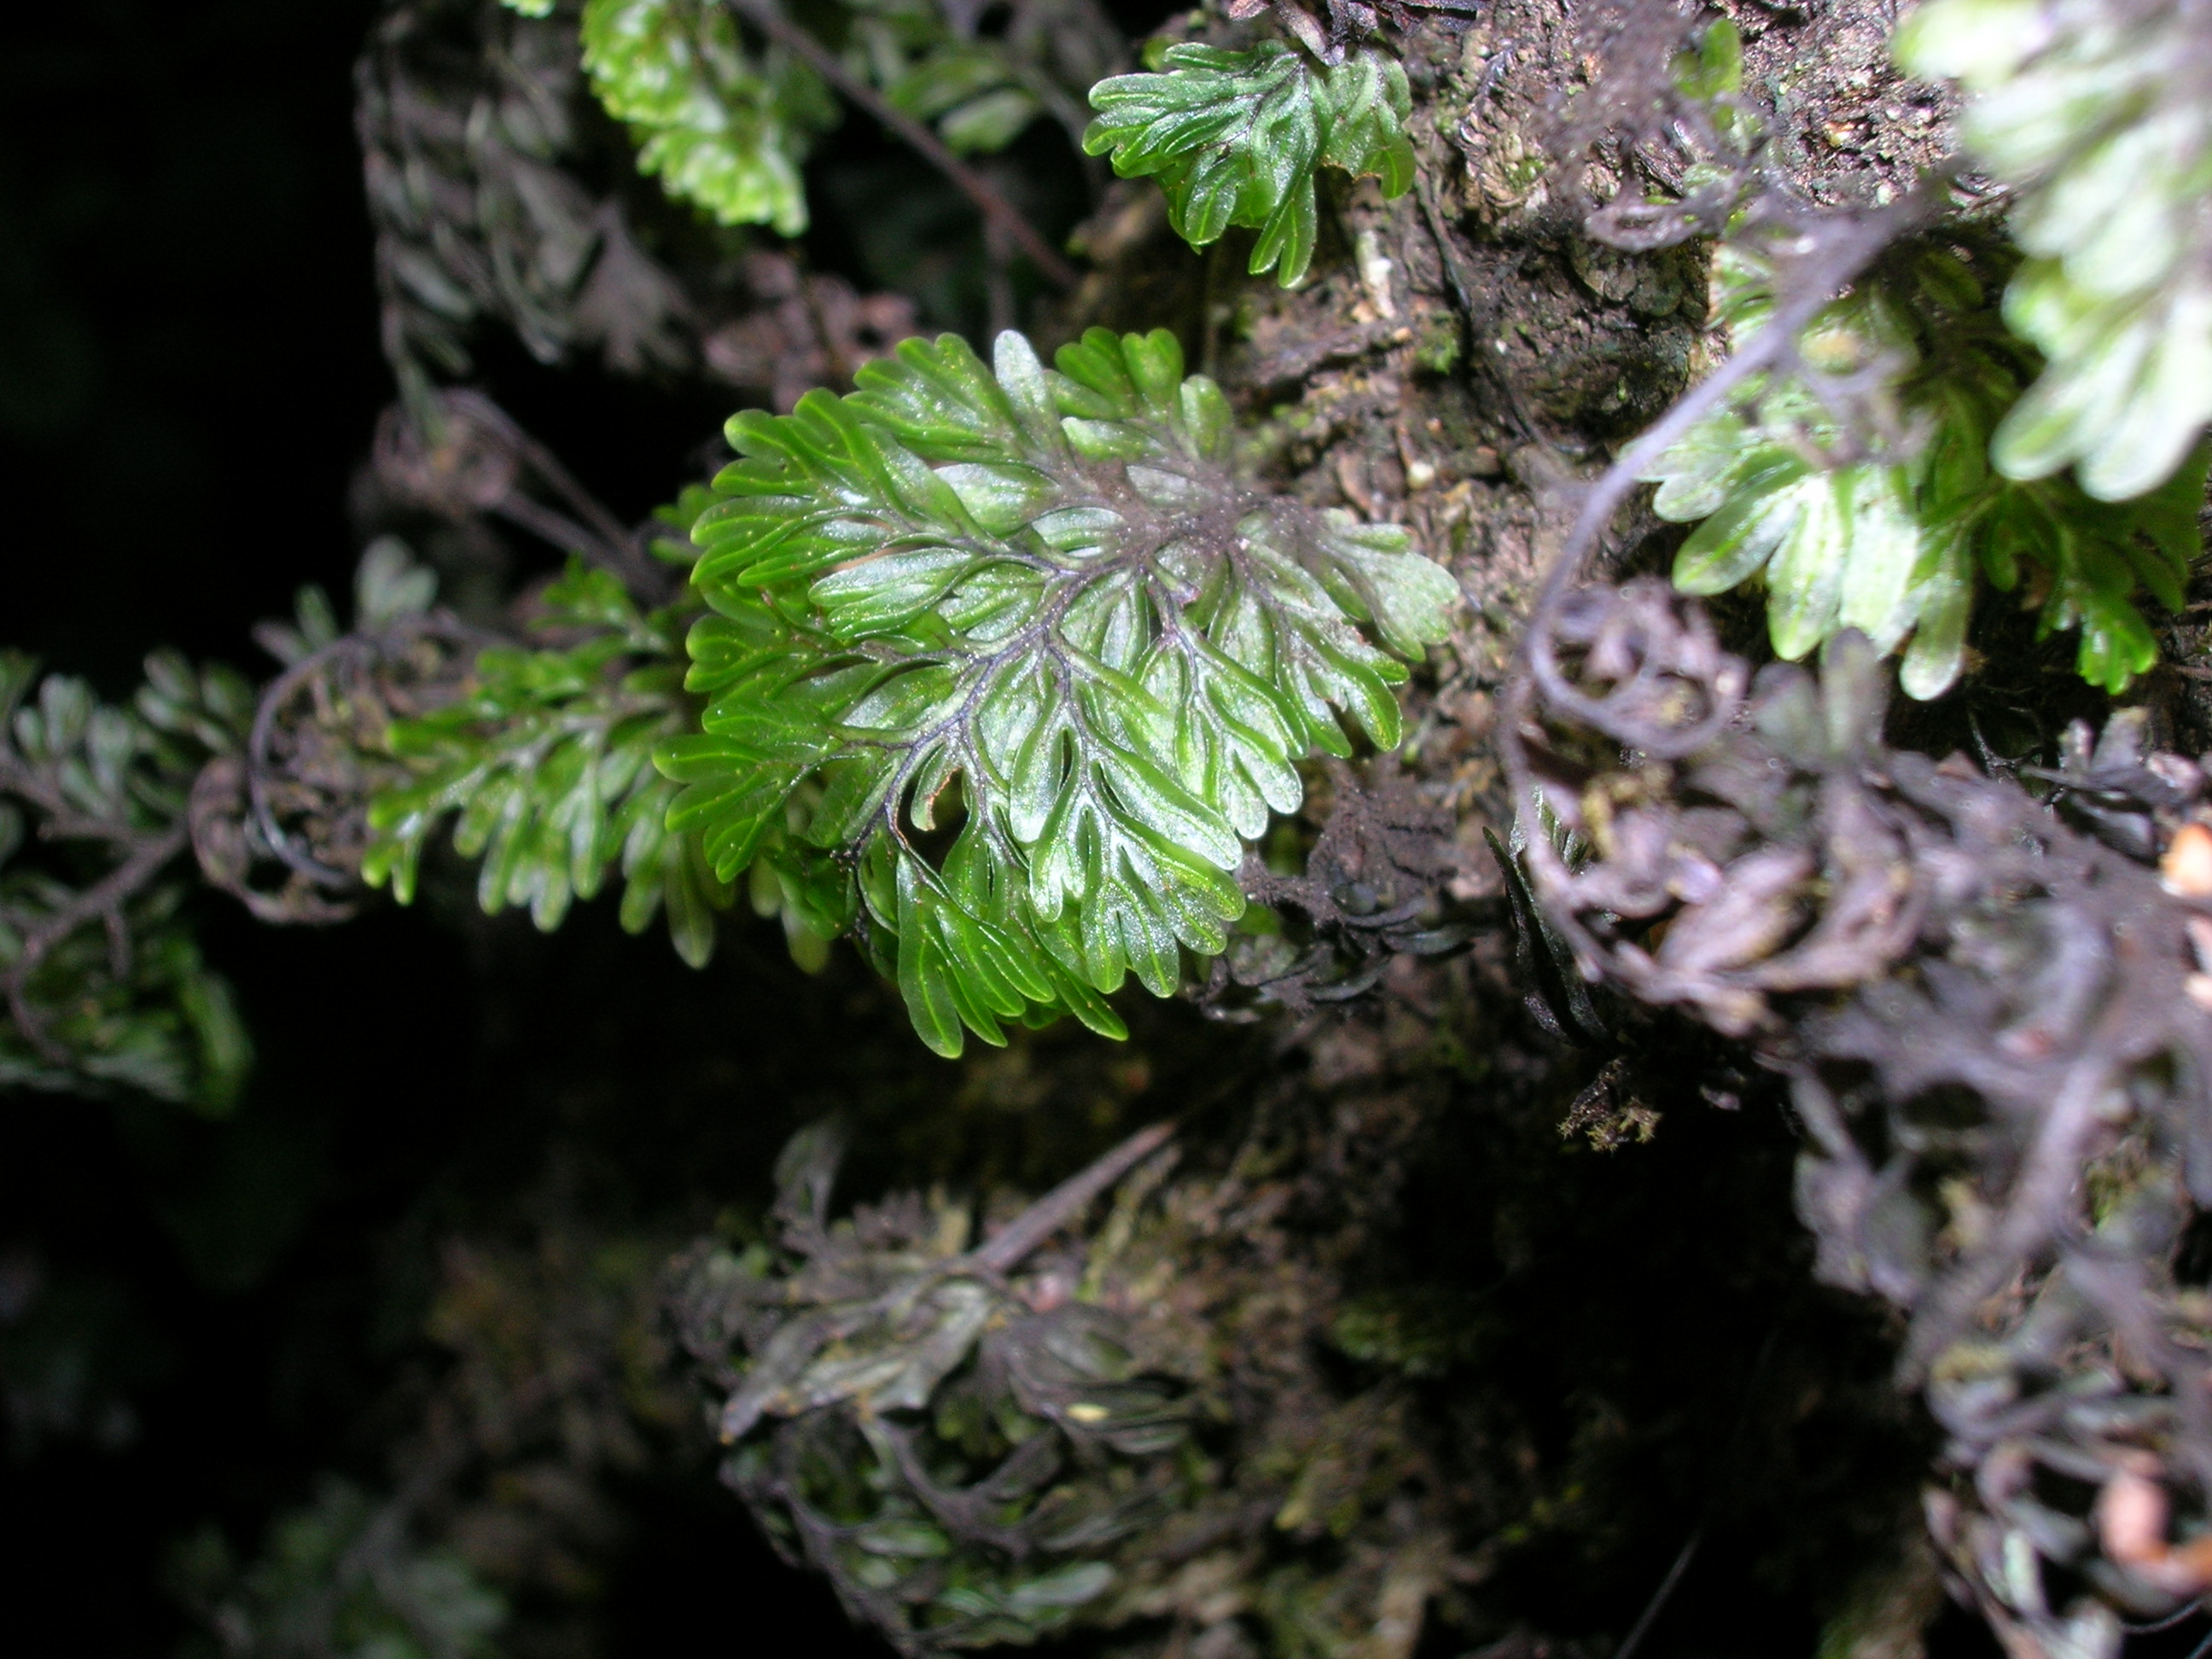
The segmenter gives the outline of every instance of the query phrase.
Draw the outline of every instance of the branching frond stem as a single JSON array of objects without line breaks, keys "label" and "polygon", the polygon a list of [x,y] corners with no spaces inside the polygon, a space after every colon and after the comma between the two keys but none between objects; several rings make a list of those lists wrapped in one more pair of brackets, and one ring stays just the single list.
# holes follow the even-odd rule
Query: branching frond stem
[{"label": "branching frond stem", "polygon": [[181,816],[166,830],[143,838],[122,862],[97,883],[78,893],[34,927],[25,929],[20,955],[0,975],[0,988],[19,1030],[50,1062],[65,1064],[69,1056],[50,1036],[27,999],[28,981],[44,960],[70,934],[95,920],[106,923],[112,943],[124,932],[121,908],[188,845],[189,830]]},{"label": "branching frond stem", "polygon": [[973,1269],[1000,1274],[1010,1272],[1055,1231],[1075,1218],[1091,1202],[1170,1139],[1177,1127],[1173,1119],[1139,1130],[1082,1170],[1058,1185],[1027,1208],[1010,1224],[969,1255],[965,1263]]},{"label": "branching frond stem", "polygon": [[941,172],[993,225],[1020,246],[1047,279],[1063,290],[1073,288],[1079,279],[1077,271],[1023,214],[983,176],[961,161],[926,125],[896,107],[807,31],[782,15],[772,0],[726,0],[737,15],[805,62],[848,99],[861,107]]}]

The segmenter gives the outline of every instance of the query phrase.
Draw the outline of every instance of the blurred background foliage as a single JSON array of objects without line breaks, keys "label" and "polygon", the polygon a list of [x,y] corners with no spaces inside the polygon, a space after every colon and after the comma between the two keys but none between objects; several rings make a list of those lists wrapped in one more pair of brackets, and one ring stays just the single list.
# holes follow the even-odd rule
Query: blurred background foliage
[{"label": "blurred background foliage", "polygon": [[[387,1479],[362,1417],[404,1369],[436,1358],[422,1329],[439,1280],[433,1241],[539,1177],[547,1089],[559,1074],[598,1081],[554,1115],[629,1121],[649,1150],[657,1111],[724,1126],[733,1142],[697,1165],[615,1174],[618,1206],[688,1191],[696,1202],[773,1156],[781,1115],[722,1109],[746,1073],[774,1087],[727,1018],[738,984],[795,978],[775,946],[699,981],[665,953],[624,967],[631,944],[597,914],[535,967],[554,977],[513,1000],[495,962],[513,949],[512,930],[382,914],[343,933],[267,928],[204,896],[191,919],[231,979],[258,1052],[252,1079],[228,1118],[211,1121],[152,1101],[106,1104],[8,1091],[0,1123],[0,1645],[17,1653],[172,1654],[191,1618],[161,1581],[172,1541],[212,1521],[251,1557],[273,1516],[315,1500],[313,1469],[351,1468],[367,1489]],[[0,472],[11,503],[3,604],[10,642],[127,701],[152,641],[266,671],[244,630],[252,617],[285,614],[301,582],[349,592],[358,546],[348,514],[349,483],[388,390],[353,120],[353,67],[375,8],[362,0],[302,7],[257,0],[169,5],[96,0],[11,18],[0,61]],[[640,515],[727,409],[584,369],[568,385],[499,337],[485,340],[487,377],[550,430],[609,422],[590,483]],[[716,1585],[772,1576],[776,1595],[820,1607],[829,1651],[841,1638],[825,1593],[775,1565],[731,1498],[701,1480],[644,1502],[632,1577],[609,1589],[647,1652]],[[676,996],[734,1039],[726,1071],[616,1097],[616,1079],[648,1074],[638,1017]],[[590,1046],[526,1080],[498,1051],[539,1050],[553,1017]],[[639,999],[619,1012],[587,988],[618,983]]]}]

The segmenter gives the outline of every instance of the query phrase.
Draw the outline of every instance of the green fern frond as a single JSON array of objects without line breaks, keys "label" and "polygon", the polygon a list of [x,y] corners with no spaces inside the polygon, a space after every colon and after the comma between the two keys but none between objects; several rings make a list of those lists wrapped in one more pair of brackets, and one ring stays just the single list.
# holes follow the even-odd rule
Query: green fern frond
[{"label": "green fern frond", "polygon": [[897,978],[919,1032],[940,1054],[958,1053],[963,1027],[995,1043],[1006,1021],[1042,1024],[1067,1011],[1103,1033],[1122,1029],[1104,1000],[1132,972],[1158,995],[1175,988],[1182,950],[1218,954],[1245,902],[1233,876],[1247,842],[1302,798],[1297,763],[1310,751],[1351,752],[1350,723],[1383,749],[1397,742],[1402,663],[1443,637],[1457,588],[1394,526],[1365,526],[1255,491],[1233,474],[1230,407],[1211,380],[1186,377],[1174,337],[1092,331],[1045,369],[1019,334],[1001,334],[988,368],[956,337],[913,342],[861,372],[854,395],[809,394],[790,416],[739,414],[727,431],[741,458],[714,482],[719,502],[699,519],[695,582],[714,612],[691,629],[689,689],[710,699],[701,734],[663,742],[659,766],[684,787],[668,817],[672,832],[698,834],[720,879],[762,862],[824,938],[856,929],[878,966]]},{"label": "green fern frond", "polygon": [[1085,137],[1086,152],[1108,153],[1121,176],[1158,175],[1177,234],[1195,247],[1210,244],[1233,224],[1259,231],[1248,268],[1255,275],[1274,268],[1285,287],[1298,282],[1309,266],[1318,232],[1315,173],[1322,165],[1380,177],[1384,196],[1397,197],[1411,187],[1415,161],[1404,128],[1412,106],[1405,71],[1389,53],[1367,46],[1326,70],[1279,42],[1264,42],[1244,52],[1189,44],[1167,49],[1159,72],[1115,76],[1091,88],[1091,101],[1098,116]]},{"label": "green fern frond", "polygon": [[2212,103],[2205,96],[2203,67],[2212,50],[2212,28],[2200,7],[2120,7],[2107,0],[1933,0],[1899,29],[1895,53],[1911,73],[1959,81],[1973,96],[1962,119],[1962,139],[1977,164],[2017,192],[2010,227],[2027,258],[2006,293],[2005,318],[2048,360],[2039,380],[1996,429],[1992,453],[1997,467],[2011,478],[2043,478],[2073,465],[2087,493],[2106,501],[2140,496],[2171,476],[2212,417]]},{"label": "green fern frond", "polygon": [[581,23],[584,60],[595,91],[611,114],[628,123],[641,143],[640,169],[659,175],[669,194],[703,207],[724,224],[766,223],[787,236],[806,229],[808,216],[799,167],[812,135],[836,124],[836,106],[814,71],[772,45],[757,52],[747,46],[729,9],[708,0],[587,0]]},{"label": "green fern frond", "polygon": [[[1899,680],[1910,696],[1931,699],[1949,688],[1960,671],[1978,568],[2000,590],[2016,586],[2024,562],[2041,571],[2043,634],[2079,628],[2082,677],[2115,693],[2156,661],[2156,641],[2134,598],[2138,585],[2174,609],[2198,550],[2194,510],[2205,486],[2203,454],[2154,494],[2120,506],[2094,500],[2064,477],[2017,482],[1989,465],[1991,437],[2036,370],[2033,355],[2004,335],[1967,268],[1949,253],[1925,252],[1828,307],[1808,331],[1803,348],[1814,367],[1853,368],[1886,356],[1899,365],[1897,392],[1908,440],[1894,452],[1848,465],[1823,465],[1845,436],[1836,416],[1802,383],[1753,387],[1732,406],[1709,417],[1644,474],[1660,484],[1654,509],[1670,521],[1702,521],[1677,554],[1673,579],[1684,592],[1713,595],[1761,577],[1767,589],[1771,640],[1778,656],[1795,661],[1845,629],[1861,629],[1884,652],[1905,650]],[[1764,265],[1740,248],[1725,244],[1715,258],[1716,307],[1738,346],[1765,322],[1771,293]]]},{"label": "green fern frond", "polygon": [[[664,908],[673,945],[689,963],[702,966],[714,951],[715,913],[729,906],[731,890],[708,868],[696,837],[670,832],[665,820],[675,789],[651,765],[654,744],[690,726],[693,708],[680,690],[682,632],[696,607],[641,613],[611,574],[578,565],[545,593],[545,627],[586,636],[557,650],[489,649],[477,656],[469,691],[421,719],[395,723],[387,738],[392,754],[415,773],[413,781],[372,798],[363,879],[411,900],[422,851],[441,823],[454,818],[453,846],[464,856],[480,860],[477,898],[487,913],[526,905],[541,930],[557,927],[573,900],[593,897],[617,867],[624,884],[620,920],[629,932],[641,932]],[[682,506],[672,515],[679,531],[689,526]]]}]

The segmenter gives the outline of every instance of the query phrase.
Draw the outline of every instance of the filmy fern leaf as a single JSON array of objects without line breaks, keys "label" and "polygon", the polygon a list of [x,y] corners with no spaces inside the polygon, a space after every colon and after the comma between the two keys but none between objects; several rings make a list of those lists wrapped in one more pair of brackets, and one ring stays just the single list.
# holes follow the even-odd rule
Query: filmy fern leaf
[{"label": "filmy fern leaf", "polygon": [[1159,177],[1175,231],[1195,247],[1212,243],[1233,224],[1259,231],[1249,265],[1255,275],[1274,268],[1285,287],[1298,282],[1310,264],[1318,232],[1315,173],[1322,165],[1380,177],[1384,195],[1395,198],[1411,186],[1415,162],[1404,128],[1412,106],[1403,68],[1386,52],[1365,46],[1325,70],[1280,42],[1264,42],[1243,52],[1185,43],[1166,50],[1158,71],[1112,77],[1091,88],[1091,101],[1098,116],[1084,139],[1089,154],[1109,153],[1119,175]]},{"label": "filmy fern leaf", "polygon": [[611,574],[576,566],[545,594],[545,624],[582,639],[557,649],[489,649],[477,656],[469,691],[421,719],[394,723],[387,738],[392,754],[416,774],[410,783],[374,798],[362,876],[372,886],[390,884],[403,903],[413,896],[421,852],[440,824],[453,817],[455,849],[480,861],[477,898],[487,913],[526,905],[540,929],[557,927],[573,899],[593,897],[617,867],[623,878],[623,926],[639,933],[665,908],[672,943],[687,962],[701,966],[714,951],[715,913],[730,904],[730,889],[707,867],[696,838],[669,832],[665,817],[675,788],[652,767],[653,744],[690,721],[690,705],[681,691],[681,637],[691,613],[677,607],[641,614]]},{"label": "filmy fern leaf", "polygon": [[1210,380],[1185,375],[1174,337],[1091,331],[1045,370],[1021,335],[1001,334],[988,368],[956,337],[912,342],[860,372],[855,394],[810,393],[788,417],[740,413],[727,429],[739,459],[714,481],[718,501],[698,519],[694,582],[714,611],[691,629],[690,689],[709,698],[702,733],[665,740],[659,763],[683,788],[668,817],[672,832],[698,834],[719,878],[764,861],[800,913],[825,937],[855,929],[879,968],[896,975],[921,1036],[940,1054],[958,1053],[963,1028],[997,1042],[1007,1021],[1042,1024],[1066,1011],[1104,1033],[1121,1029],[1104,1000],[1131,972],[1158,995],[1177,982],[1181,950],[1216,954],[1245,903],[1233,875],[1248,841],[1302,797],[1297,763],[1313,750],[1349,753],[1349,722],[1385,749],[1397,742],[1402,663],[1443,636],[1456,586],[1394,526],[1366,526],[1255,491],[1233,473],[1229,405]]},{"label": "filmy fern leaf", "polygon": [[[1900,683],[1916,698],[1940,696],[1959,675],[1978,568],[1998,589],[2013,590],[2027,565],[2039,568],[2043,633],[2079,628],[2082,677],[2116,693],[2156,660],[2156,641],[2134,598],[2138,585],[2173,609],[2199,550],[2194,514],[2205,483],[2202,454],[2157,492],[2124,505],[2095,501],[2067,477],[2016,482],[1990,466],[1990,436],[2035,372],[2035,355],[2004,333],[1971,270],[1949,252],[1921,251],[1828,307],[1807,331],[1801,347],[1813,369],[1849,374],[1885,358],[1893,364],[1905,441],[1863,460],[1823,465],[1849,441],[1838,419],[1810,389],[1795,380],[1765,387],[1709,417],[1650,469],[1662,518],[1701,522],[1678,553],[1673,577],[1682,591],[1711,595],[1760,577],[1767,588],[1771,639],[1778,655],[1794,661],[1847,628],[1861,629],[1884,652],[1904,648]],[[1723,245],[1715,263],[1716,310],[1738,346],[1765,323],[1772,295],[1764,264],[1738,246]]]},{"label": "filmy fern leaf", "polygon": [[587,0],[581,23],[585,64],[599,97],[612,115],[629,123],[641,143],[639,167],[659,175],[669,194],[704,207],[723,223],[766,222],[785,236],[803,234],[809,221],[799,166],[813,134],[835,124],[836,106],[814,71],[773,45],[757,52],[747,46],[729,9],[711,0]]},{"label": "filmy fern leaf", "polygon": [[1974,95],[1962,119],[1962,140],[1977,163],[2016,192],[2011,227],[2027,258],[2006,293],[2005,316],[2048,360],[2039,380],[1996,429],[1992,454],[1998,469],[2013,478],[2041,478],[2073,465],[2089,495],[2112,501],[2142,495],[2172,475],[2212,416],[2212,101],[2206,98],[2203,66],[2212,53],[2212,24],[2201,6],[2123,3],[2123,0],[1934,0],[1899,30],[1896,55],[1912,73],[1958,80]]}]

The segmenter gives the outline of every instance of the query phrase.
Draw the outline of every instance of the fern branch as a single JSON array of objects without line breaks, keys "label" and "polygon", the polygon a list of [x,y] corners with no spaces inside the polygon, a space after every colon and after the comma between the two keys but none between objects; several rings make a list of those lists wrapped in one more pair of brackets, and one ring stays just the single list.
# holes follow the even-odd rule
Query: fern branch
[{"label": "fern branch", "polygon": [[965,1264],[977,1271],[992,1273],[1007,1273],[1056,1231],[1075,1220],[1089,1204],[1172,1138],[1177,1125],[1171,1120],[1142,1128],[1028,1206],[1004,1228],[969,1255]]},{"label": "fern branch", "polygon": [[65,939],[96,920],[108,928],[112,970],[118,980],[130,973],[128,933],[122,909],[188,845],[189,834],[181,818],[161,832],[142,839],[125,860],[94,885],[78,892],[23,933],[16,958],[0,974],[0,988],[20,1032],[50,1063],[59,1066],[69,1063],[69,1053],[49,1036],[44,1019],[31,1005],[27,993],[31,977]]},{"label": "fern branch", "polygon": [[920,154],[959,189],[987,219],[1020,247],[1049,281],[1062,289],[1072,289],[1079,278],[1076,270],[1022,213],[980,173],[965,164],[924,124],[896,107],[805,29],[784,16],[773,0],[726,0],[734,12],[804,61],[826,81]]}]

